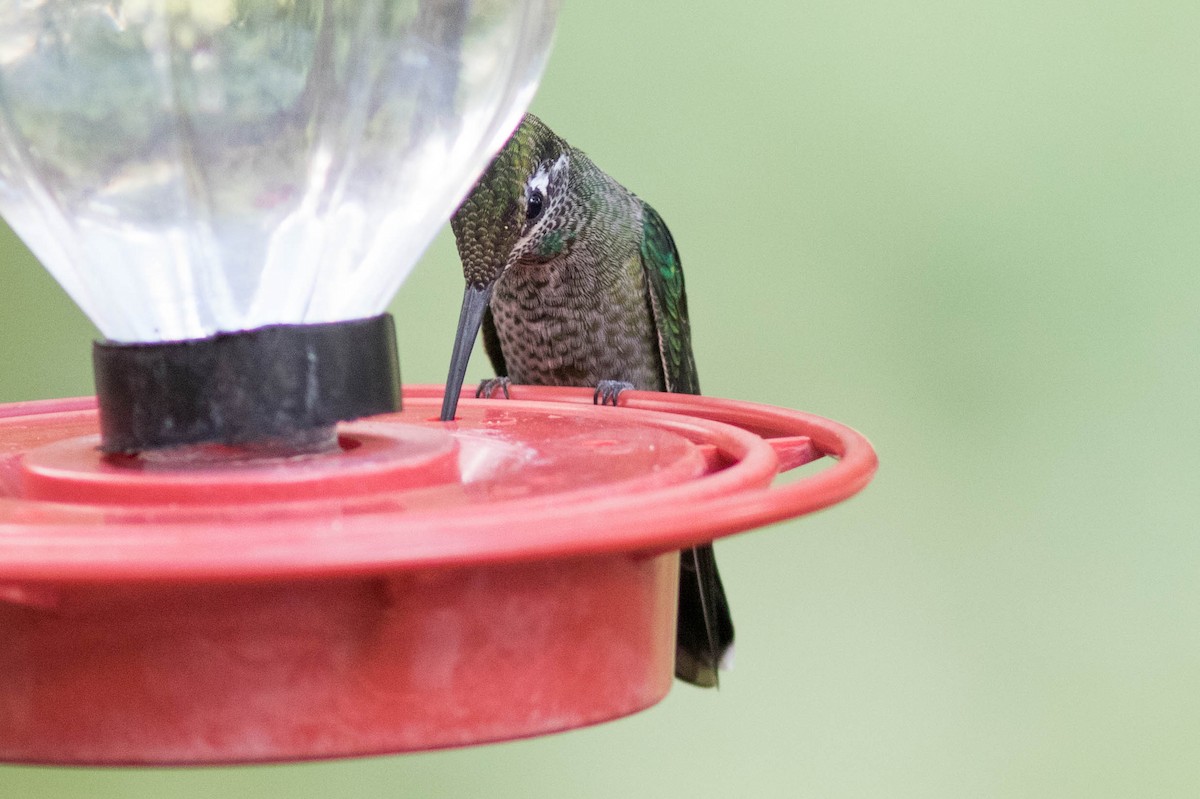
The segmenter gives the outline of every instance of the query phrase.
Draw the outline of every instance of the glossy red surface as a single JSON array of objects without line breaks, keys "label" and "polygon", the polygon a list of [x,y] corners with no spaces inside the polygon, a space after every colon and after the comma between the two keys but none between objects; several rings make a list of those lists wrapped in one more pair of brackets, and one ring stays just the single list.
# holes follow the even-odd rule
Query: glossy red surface
[{"label": "glossy red surface", "polygon": [[[831,505],[863,487],[876,467],[867,441],[842,425],[795,411],[704,397],[626,391],[620,409],[593,407],[589,390],[515,387],[512,401],[464,399],[455,423],[435,422],[440,387],[407,389],[404,412],[339,426],[341,449],[329,454],[254,460],[218,448],[150,458],[104,457],[96,451],[96,415],[90,398],[0,406],[0,675],[0,759],[37,762],[170,763],[301,759],[434,748],[537,734],[612,718],[652,705],[670,689],[678,548]],[[838,462],[798,481],[771,487],[776,472],[828,455]]]}]

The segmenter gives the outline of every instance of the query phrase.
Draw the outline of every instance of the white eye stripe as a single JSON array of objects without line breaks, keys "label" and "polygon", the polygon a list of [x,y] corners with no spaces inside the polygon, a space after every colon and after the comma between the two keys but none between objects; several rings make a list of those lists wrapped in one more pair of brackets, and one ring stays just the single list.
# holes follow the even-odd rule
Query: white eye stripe
[{"label": "white eye stripe", "polygon": [[526,195],[530,196],[536,192],[540,192],[544,197],[547,192],[549,181],[549,170],[545,167],[541,167],[530,179],[527,184],[526,191]]},{"label": "white eye stripe", "polygon": [[537,192],[541,192],[543,196],[547,196],[551,175],[560,173],[569,163],[569,156],[563,152],[553,163],[540,165],[536,172],[530,177],[526,185],[526,198]]}]

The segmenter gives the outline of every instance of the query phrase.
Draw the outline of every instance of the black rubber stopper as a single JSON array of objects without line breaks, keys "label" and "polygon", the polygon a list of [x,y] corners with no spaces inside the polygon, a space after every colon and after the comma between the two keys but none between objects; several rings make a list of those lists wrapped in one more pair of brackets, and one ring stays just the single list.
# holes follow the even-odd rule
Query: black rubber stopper
[{"label": "black rubber stopper", "polygon": [[234,333],[222,333],[202,339],[157,343],[95,342],[93,356],[103,452],[132,453],[187,444],[212,443],[244,445],[265,441],[304,441],[312,431],[346,420],[400,409],[400,380],[393,321],[388,313],[371,318],[323,324],[275,325]]}]

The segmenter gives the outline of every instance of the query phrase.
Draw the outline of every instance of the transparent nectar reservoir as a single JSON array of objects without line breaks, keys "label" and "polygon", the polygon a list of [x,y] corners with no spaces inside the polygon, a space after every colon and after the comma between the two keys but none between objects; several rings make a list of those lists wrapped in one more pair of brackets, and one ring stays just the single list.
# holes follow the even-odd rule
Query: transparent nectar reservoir
[{"label": "transparent nectar reservoir", "polygon": [[0,213],[110,342],[151,342],[189,339],[269,325],[330,322],[379,314],[531,100],[551,43],[557,0],[438,0],[415,2],[303,0],[110,0],[0,4]]}]

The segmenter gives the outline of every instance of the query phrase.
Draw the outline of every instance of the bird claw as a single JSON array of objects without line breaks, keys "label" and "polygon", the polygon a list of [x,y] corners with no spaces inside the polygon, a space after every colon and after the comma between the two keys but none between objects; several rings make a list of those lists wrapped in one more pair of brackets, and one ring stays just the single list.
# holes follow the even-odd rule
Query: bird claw
[{"label": "bird claw", "polygon": [[601,380],[597,385],[593,399],[594,404],[616,406],[621,393],[625,391],[634,389],[634,384],[625,381],[611,380]]},{"label": "bird claw", "polygon": [[497,390],[501,391],[505,399],[510,399],[510,390],[511,380],[507,377],[497,377],[481,381],[475,394],[476,398],[483,398],[490,399],[494,398]]}]

